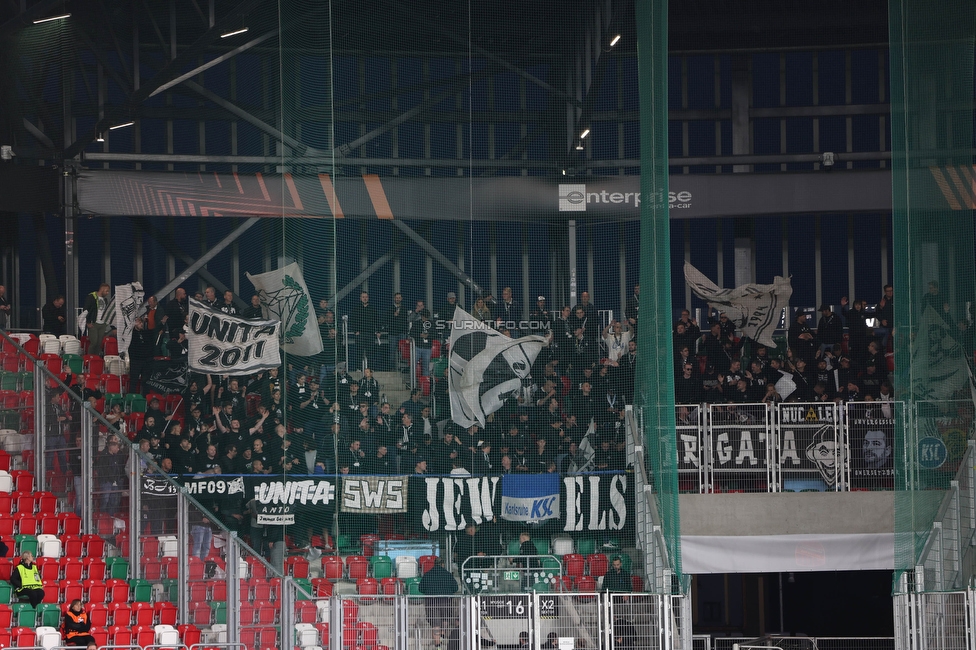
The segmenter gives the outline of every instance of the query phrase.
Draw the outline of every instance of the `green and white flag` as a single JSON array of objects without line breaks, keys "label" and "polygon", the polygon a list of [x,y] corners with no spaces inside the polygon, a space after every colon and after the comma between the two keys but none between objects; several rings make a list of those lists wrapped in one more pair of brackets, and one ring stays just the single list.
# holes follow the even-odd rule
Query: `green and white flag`
[{"label": "green and white flag", "polygon": [[312,300],[303,277],[301,269],[296,262],[274,271],[254,275],[246,273],[247,277],[258,292],[265,318],[279,320],[281,324],[282,347],[286,353],[301,356],[313,356],[323,351],[323,345],[314,312]]},{"label": "green and white flag", "polygon": [[918,332],[912,343],[912,356],[915,370],[912,388],[916,401],[940,401],[964,396],[963,390],[969,387],[971,396],[973,388],[972,376],[963,347],[954,336],[954,332],[931,306],[927,306],[922,316]]}]

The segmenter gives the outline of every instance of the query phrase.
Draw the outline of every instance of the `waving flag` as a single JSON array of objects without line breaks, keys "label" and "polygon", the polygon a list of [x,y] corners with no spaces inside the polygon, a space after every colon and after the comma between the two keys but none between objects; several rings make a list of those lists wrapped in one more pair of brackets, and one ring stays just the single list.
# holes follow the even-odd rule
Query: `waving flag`
[{"label": "waving flag", "polygon": [[792,293],[790,278],[775,276],[773,285],[748,284],[732,289],[721,289],[687,261],[684,267],[686,282],[696,296],[706,301],[711,308],[724,312],[744,335],[768,347],[776,347],[772,335],[779,321],[782,308],[787,307]]},{"label": "waving flag", "polygon": [[297,263],[291,263],[285,267],[265,273],[253,275],[249,273],[245,274],[258,292],[265,318],[281,321],[282,346],[286,353],[301,356],[313,356],[323,351],[323,344],[312,305],[312,300],[302,274],[301,269]]},{"label": "waving flag", "polygon": [[478,321],[459,307],[455,311],[450,341],[449,372],[449,390],[453,422],[466,428],[476,424],[484,428],[486,416],[501,408],[506,398],[516,395],[521,388],[521,382],[529,373],[538,353],[549,343],[546,337],[535,335],[512,339]]},{"label": "waving flag", "polygon": [[132,282],[128,284],[115,286],[115,300],[116,308],[114,316],[114,322],[117,332],[118,346],[120,351],[127,351],[131,340],[134,320],[144,300],[144,291],[140,282]]}]

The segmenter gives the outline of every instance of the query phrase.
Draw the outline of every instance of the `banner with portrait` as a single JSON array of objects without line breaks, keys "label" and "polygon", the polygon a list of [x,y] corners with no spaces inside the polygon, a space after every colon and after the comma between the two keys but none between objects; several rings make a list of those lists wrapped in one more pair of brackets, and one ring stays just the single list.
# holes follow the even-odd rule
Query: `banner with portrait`
[{"label": "banner with portrait", "polygon": [[851,480],[851,487],[856,488],[881,489],[892,489],[894,484],[893,452],[894,448],[894,430],[895,422],[891,404],[875,402],[847,404],[848,437]]}]

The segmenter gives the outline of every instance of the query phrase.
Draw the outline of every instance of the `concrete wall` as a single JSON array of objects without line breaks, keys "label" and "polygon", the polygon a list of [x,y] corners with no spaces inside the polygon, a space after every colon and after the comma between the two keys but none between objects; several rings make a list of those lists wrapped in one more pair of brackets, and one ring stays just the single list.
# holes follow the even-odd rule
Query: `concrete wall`
[{"label": "concrete wall", "polygon": [[790,535],[894,533],[893,509],[894,492],[884,492],[857,492],[726,494],[682,494],[679,498],[682,535],[712,536],[771,535]]}]

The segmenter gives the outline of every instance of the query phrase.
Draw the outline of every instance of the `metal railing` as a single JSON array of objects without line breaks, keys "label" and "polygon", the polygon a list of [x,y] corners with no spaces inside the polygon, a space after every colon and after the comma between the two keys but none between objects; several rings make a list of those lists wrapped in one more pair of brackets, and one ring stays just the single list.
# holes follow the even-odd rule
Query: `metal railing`
[{"label": "metal railing", "polygon": [[[676,406],[679,489],[683,492],[715,493],[720,492],[776,492],[894,490],[894,440],[896,419],[903,417],[905,404],[901,402],[854,402],[843,404],[818,402],[810,403],[681,404]],[[959,457],[948,461],[958,463]]]}]

